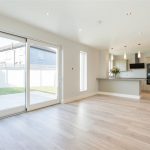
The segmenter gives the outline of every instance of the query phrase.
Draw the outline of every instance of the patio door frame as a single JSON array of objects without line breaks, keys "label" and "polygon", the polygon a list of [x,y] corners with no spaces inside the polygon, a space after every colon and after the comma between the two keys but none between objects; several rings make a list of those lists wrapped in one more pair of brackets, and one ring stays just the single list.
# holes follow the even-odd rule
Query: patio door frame
[{"label": "patio door frame", "polygon": [[[3,117],[9,116],[23,112],[27,111],[26,110],[26,62],[25,60],[24,75],[24,82],[25,80],[24,85],[25,90],[24,99],[25,101],[24,106],[20,106],[9,108],[5,110],[0,110],[0,118],[5,118]],[[11,40],[16,40],[16,41],[24,43],[25,47],[25,59],[27,58],[26,53],[26,48],[27,50],[26,45],[26,40],[27,42],[26,38],[14,35],[0,31],[0,37],[7,38]]]},{"label": "patio door frame", "polygon": [[[62,95],[61,93],[62,90],[61,86],[62,88],[61,75],[62,75],[61,72],[62,67],[61,66],[61,51],[60,47],[44,42],[28,39],[27,38],[26,49],[26,107],[27,111],[30,111],[44,107],[45,107],[56,104],[60,103],[61,95]],[[44,49],[48,50],[46,49],[47,47],[51,48],[49,47],[56,48],[57,50],[57,54],[56,52],[57,56],[56,56],[57,58],[57,85],[58,83],[57,88],[57,99],[53,100],[50,100],[48,101],[35,104],[32,104],[31,106],[30,97],[30,47],[33,47],[31,46],[43,49]]]}]

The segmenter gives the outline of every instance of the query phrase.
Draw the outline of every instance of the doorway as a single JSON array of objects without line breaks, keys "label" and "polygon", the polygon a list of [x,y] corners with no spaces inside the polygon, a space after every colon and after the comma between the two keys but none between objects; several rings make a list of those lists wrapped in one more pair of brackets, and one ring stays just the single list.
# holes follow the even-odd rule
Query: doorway
[{"label": "doorway", "polygon": [[47,106],[52,105],[59,103],[59,81],[58,83],[59,77],[59,51],[57,47],[52,47],[51,45],[31,40],[28,40],[28,55],[27,53],[28,59],[28,70],[27,68],[28,75],[27,79],[28,83],[27,87],[29,87],[27,93],[28,100],[27,103],[27,110],[32,110]]},{"label": "doorway", "polygon": [[4,117],[4,116],[25,111],[25,91],[26,93],[25,86],[25,70],[26,64],[25,66],[25,61],[26,55],[25,57],[26,47],[26,39],[14,36],[7,34],[0,33],[0,117]]},{"label": "doorway", "polygon": [[31,40],[27,40],[24,38],[0,32],[0,117],[3,117],[22,112],[36,109],[60,103],[60,86],[59,81],[60,71],[60,53],[58,48],[49,44],[43,42],[39,42]]}]

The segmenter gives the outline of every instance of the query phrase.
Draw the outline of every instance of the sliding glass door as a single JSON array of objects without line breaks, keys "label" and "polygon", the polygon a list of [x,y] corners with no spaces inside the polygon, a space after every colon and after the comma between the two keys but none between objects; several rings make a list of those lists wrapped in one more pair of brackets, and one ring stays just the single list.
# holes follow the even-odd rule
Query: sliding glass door
[{"label": "sliding glass door", "polygon": [[52,47],[51,45],[40,42],[29,40],[26,41],[26,39],[6,34],[0,32],[0,118],[6,116],[24,111],[28,111],[40,108],[59,103],[60,89],[59,91],[60,86],[58,80],[60,67],[59,62],[60,58],[59,51],[56,47]]},{"label": "sliding glass door", "polygon": [[0,117],[2,117],[8,115],[9,115],[23,111],[25,111],[25,54],[26,48],[25,44],[26,40],[25,39],[10,35],[2,33],[0,33]]},{"label": "sliding glass door", "polygon": [[29,53],[29,69],[29,76],[28,80],[30,81],[29,89],[30,87],[28,98],[29,96],[29,99],[28,110],[32,110],[58,103],[59,102],[58,97],[58,52],[57,48],[51,47],[50,45],[37,42],[33,41],[29,40],[31,41],[28,41],[29,47],[28,45]]}]

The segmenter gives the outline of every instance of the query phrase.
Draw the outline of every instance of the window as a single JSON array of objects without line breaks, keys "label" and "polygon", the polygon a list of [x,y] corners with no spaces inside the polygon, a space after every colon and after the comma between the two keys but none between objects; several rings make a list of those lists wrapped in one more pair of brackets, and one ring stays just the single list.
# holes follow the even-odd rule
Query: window
[{"label": "window", "polygon": [[82,51],[80,51],[80,91],[86,91],[87,89],[87,53]]}]

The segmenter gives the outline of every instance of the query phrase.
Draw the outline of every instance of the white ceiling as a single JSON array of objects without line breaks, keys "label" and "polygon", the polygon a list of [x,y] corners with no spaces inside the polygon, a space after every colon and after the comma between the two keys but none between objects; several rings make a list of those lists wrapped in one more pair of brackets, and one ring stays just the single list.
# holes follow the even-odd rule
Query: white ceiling
[{"label": "white ceiling", "polygon": [[[130,52],[134,52],[139,50],[144,51],[150,50],[150,0],[0,0],[0,13],[17,19],[33,25],[47,30],[65,37],[78,42],[86,44],[99,49],[109,49],[114,48],[114,53],[123,53],[125,50],[124,45],[127,45],[126,51]],[[131,15],[126,15],[126,14],[131,12]],[[141,46],[136,45],[141,42]]]}]

